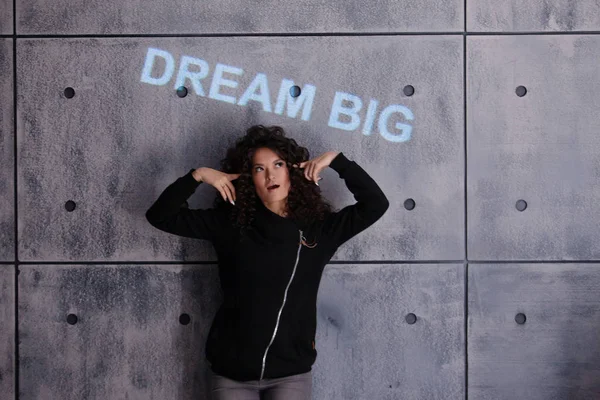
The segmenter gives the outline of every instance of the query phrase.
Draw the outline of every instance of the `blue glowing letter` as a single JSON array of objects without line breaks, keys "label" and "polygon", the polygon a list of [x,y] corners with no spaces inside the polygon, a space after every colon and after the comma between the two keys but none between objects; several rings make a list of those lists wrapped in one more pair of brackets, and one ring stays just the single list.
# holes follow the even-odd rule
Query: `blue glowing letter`
[{"label": "blue glowing letter", "polygon": [[[270,112],[272,111],[270,101],[269,94],[267,76],[263,73],[258,73],[252,82],[248,87],[238,102],[238,106],[239,105],[245,106],[249,100],[253,100],[262,103],[263,111]],[[255,93],[260,87],[260,94]]]},{"label": "blue glowing letter", "polygon": [[378,102],[378,101],[374,99],[370,99],[369,105],[367,109],[367,114],[365,118],[365,123],[363,126],[363,131],[362,131],[364,135],[370,135],[372,132],[373,123],[375,119]]},{"label": "blue glowing letter", "polygon": [[218,63],[216,66],[214,74],[209,93],[209,97],[214,99],[224,101],[230,103],[235,104],[235,98],[231,96],[227,96],[219,93],[219,86],[225,86],[233,88],[237,88],[238,82],[222,78],[223,72],[227,72],[239,75],[243,75],[243,69],[239,68]]},{"label": "blue glowing letter", "polygon": [[[187,56],[182,56],[180,66],[175,84],[175,90],[184,85],[186,78],[189,78],[196,93],[204,98],[205,94],[200,80],[206,77],[209,72],[209,66],[207,62],[201,59]],[[190,72],[187,67],[191,64],[196,65],[200,67],[200,72]]]},{"label": "blue glowing letter", "polygon": [[379,118],[378,127],[381,135],[387,140],[393,142],[404,142],[409,140],[411,136],[412,126],[407,124],[396,122],[395,128],[404,132],[400,135],[396,135],[387,131],[387,121],[390,115],[395,112],[403,114],[406,119],[411,121],[415,118],[410,110],[404,106],[395,104],[387,107],[383,110]]},{"label": "blue glowing letter", "polygon": [[[351,131],[356,129],[360,123],[360,119],[358,112],[362,107],[362,100],[357,96],[348,93],[340,92],[336,92],[332,107],[330,114],[328,125],[335,128]],[[347,123],[343,123],[339,121],[339,113],[351,116],[351,122]],[[346,108],[341,105],[344,100],[352,102],[354,106],[351,108]]]},{"label": "blue glowing letter", "polygon": [[[145,62],[141,76],[141,82],[157,85],[164,85],[170,80],[174,70],[175,61],[171,54],[165,51],[155,48],[149,48],[146,57]],[[165,60],[166,66],[162,76],[154,79],[151,75],[156,56],[161,57]]]}]

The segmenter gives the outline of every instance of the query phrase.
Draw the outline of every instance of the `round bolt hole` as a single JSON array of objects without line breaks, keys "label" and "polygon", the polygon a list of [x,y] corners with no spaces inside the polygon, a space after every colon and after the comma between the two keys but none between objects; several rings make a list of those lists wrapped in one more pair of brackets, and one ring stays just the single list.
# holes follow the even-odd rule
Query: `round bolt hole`
[{"label": "round bolt hole", "polygon": [[180,315],[179,320],[180,324],[184,325],[188,325],[190,323],[191,319],[189,315],[185,313],[184,313]]},{"label": "round bolt hole", "polygon": [[291,87],[290,88],[290,95],[293,97],[297,97],[301,94],[301,90],[299,86],[295,85]]},{"label": "round bolt hole", "polygon": [[64,90],[64,94],[66,98],[73,98],[75,96],[75,92],[73,88],[72,87],[68,87]]},{"label": "round bolt hole", "polygon": [[180,86],[177,90],[176,92],[178,97],[182,98],[187,96],[188,92],[187,88],[184,86]]},{"label": "round bolt hole", "polygon": [[65,208],[68,212],[72,212],[76,207],[76,203],[74,201],[70,200],[65,203]]},{"label": "round bolt hole", "polygon": [[403,88],[403,93],[407,96],[412,96],[414,94],[415,90],[413,86],[412,85],[408,85]]},{"label": "round bolt hole", "polygon": [[405,319],[408,324],[414,324],[416,322],[417,318],[415,314],[413,313],[408,313]]},{"label": "round bolt hole", "polygon": [[523,86],[519,86],[516,88],[516,92],[517,96],[522,97],[526,95],[527,91],[527,89]]},{"label": "round bolt hole", "polygon": [[517,210],[522,211],[524,211],[527,207],[527,202],[524,200],[519,200],[516,202],[516,206]]},{"label": "round bolt hole", "polygon": [[68,324],[73,325],[75,325],[77,323],[78,319],[76,315],[74,314],[70,314],[67,316],[67,320]]}]

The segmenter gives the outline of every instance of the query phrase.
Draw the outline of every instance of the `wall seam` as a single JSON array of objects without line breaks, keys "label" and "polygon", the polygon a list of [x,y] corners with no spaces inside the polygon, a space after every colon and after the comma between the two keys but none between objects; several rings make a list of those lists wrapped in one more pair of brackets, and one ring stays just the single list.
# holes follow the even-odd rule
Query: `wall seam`
[{"label": "wall seam", "polygon": [[19,262],[18,251],[18,201],[17,197],[18,193],[17,186],[17,160],[18,156],[17,149],[17,55],[16,0],[13,0],[13,31],[12,35],[13,45],[13,133],[13,168],[14,192],[13,196],[14,206],[14,302],[14,357],[13,364],[14,386],[14,396],[15,400],[19,400],[19,371],[20,367],[18,317],[18,300],[19,296],[18,287]]}]

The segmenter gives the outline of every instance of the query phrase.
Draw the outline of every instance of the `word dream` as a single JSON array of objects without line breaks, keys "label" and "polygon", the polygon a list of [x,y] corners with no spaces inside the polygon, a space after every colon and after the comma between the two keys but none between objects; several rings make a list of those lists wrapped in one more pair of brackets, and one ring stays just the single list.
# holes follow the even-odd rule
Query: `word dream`
[{"label": "word dream", "polygon": [[[257,73],[252,81],[239,97],[222,93],[224,86],[232,94],[243,91],[238,86],[239,82],[223,77],[224,73],[240,76],[244,74],[244,69],[220,63],[216,64],[211,77],[209,77],[210,67],[206,61],[198,58],[184,55],[180,59],[178,72],[175,79],[174,88],[179,90],[188,78],[196,94],[202,97],[207,97],[202,81],[208,79],[210,83],[208,98],[242,106],[246,106],[250,100],[261,104],[264,112],[273,112],[283,116],[284,110],[288,118],[296,118],[301,110],[301,119],[307,122],[310,118],[316,93],[315,85],[306,84],[298,91],[292,79],[282,79],[273,111],[270,95],[267,76],[263,73]],[[414,121],[414,116],[410,109],[402,105],[396,104],[387,105],[379,114],[377,110],[379,102],[375,99],[370,99],[366,112],[362,113],[363,103],[361,97],[345,92],[337,91],[331,104],[328,126],[347,131],[356,131],[362,123],[362,135],[372,135],[375,121],[380,135],[389,142],[405,142],[410,140],[412,127],[409,123],[394,121],[395,132],[388,131],[388,121],[394,114],[404,121]],[[176,65],[174,57],[167,51],[150,47],[147,52],[141,75],[141,82],[153,85],[162,86],[168,84],[172,79]],[[160,77],[151,76],[157,58],[164,59],[164,69]],[[345,116],[350,122],[340,122],[340,116]],[[292,96],[291,92],[301,93]]]}]

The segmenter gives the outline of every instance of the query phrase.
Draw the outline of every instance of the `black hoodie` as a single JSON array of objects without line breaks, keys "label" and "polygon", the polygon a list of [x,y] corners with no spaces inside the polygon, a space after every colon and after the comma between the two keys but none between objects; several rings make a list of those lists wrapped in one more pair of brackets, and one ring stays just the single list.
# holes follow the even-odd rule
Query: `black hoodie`
[{"label": "black hoodie", "polygon": [[356,162],[348,160],[343,153],[339,153],[330,164],[353,194],[357,202],[327,216],[323,221],[305,224],[278,215],[270,210],[259,199],[255,217],[250,229],[241,234],[230,221],[229,212],[233,206],[205,209],[190,209],[182,206],[202,182],[196,181],[192,175],[193,169],[168,186],[146,212],[146,217],[151,225],[163,231],[182,236],[212,241],[218,257],[219,276],[224,300],[215,316],[206,341],[205,354],[214,372],[232,379],[241,381],[283,377],[310,371],[317,355],[315,340],[317,311],[316,307],[317,293],[323,270],[340,245],[375,223],[389,208],[388,200],[378,185]]}]

